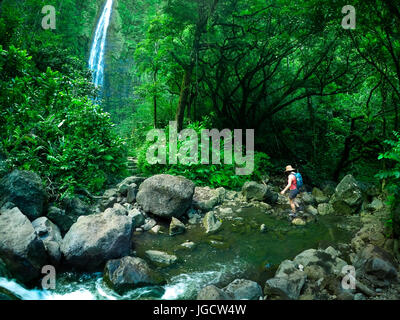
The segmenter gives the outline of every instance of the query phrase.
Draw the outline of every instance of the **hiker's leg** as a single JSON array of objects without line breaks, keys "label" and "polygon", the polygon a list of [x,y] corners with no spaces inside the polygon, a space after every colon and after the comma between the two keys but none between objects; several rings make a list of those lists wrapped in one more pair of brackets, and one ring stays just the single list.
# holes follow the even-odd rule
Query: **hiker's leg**
[{"label": "hiker's leg", "polygon": [[296,213],[296,209],[294,199],[289,199],[291,208],[293,213]]}]

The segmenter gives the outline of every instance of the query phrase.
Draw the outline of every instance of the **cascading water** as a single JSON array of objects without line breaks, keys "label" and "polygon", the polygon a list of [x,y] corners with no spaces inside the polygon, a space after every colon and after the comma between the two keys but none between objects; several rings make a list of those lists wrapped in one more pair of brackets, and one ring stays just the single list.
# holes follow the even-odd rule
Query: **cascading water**
[{"label": "cascading water", "polygon": [[93,82],[96,87],[102,87],[104,80],[104,61],[107,32],[110,21],[113,3],[113,0],[107,0],[97,25],[90,53],[89,63],[89,69],[93,71]]}]

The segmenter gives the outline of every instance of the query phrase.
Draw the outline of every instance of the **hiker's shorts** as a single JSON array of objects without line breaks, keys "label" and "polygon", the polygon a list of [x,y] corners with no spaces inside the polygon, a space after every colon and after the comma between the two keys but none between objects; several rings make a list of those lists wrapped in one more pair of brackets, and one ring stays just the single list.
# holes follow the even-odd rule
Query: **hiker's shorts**
[{"label": "hiker's shorts", "polygon": [[294,190],[290,190],[289,195],[289,199],[293,199],[296,198],[297,194],[298,196],[299,190],[297,189],[292,189]]}]

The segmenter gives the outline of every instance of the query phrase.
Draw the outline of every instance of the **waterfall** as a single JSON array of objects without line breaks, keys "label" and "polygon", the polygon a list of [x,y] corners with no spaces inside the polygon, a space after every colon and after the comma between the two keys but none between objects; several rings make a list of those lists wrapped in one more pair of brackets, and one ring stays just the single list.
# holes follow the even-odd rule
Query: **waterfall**
[{"label": "waterfall", "polygon": [[107,31],[109,24],[112,10],[113,0],[107,0],[97,25],[90,53],[89,63],[89,69],[93,71],[93,82],[96,87],[103,86],[104,76],[104,60]]}]

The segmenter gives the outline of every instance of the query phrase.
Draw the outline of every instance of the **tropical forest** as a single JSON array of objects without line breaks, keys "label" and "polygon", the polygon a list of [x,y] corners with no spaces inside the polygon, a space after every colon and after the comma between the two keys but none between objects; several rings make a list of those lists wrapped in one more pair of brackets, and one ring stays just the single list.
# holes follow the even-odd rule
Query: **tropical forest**
[{"label": "tropical forest", "polygon": [[400,2],[392,0],[41,0],[0,0],[0,300],[258,300],[261,305],[269,300],[400,300]]}]

